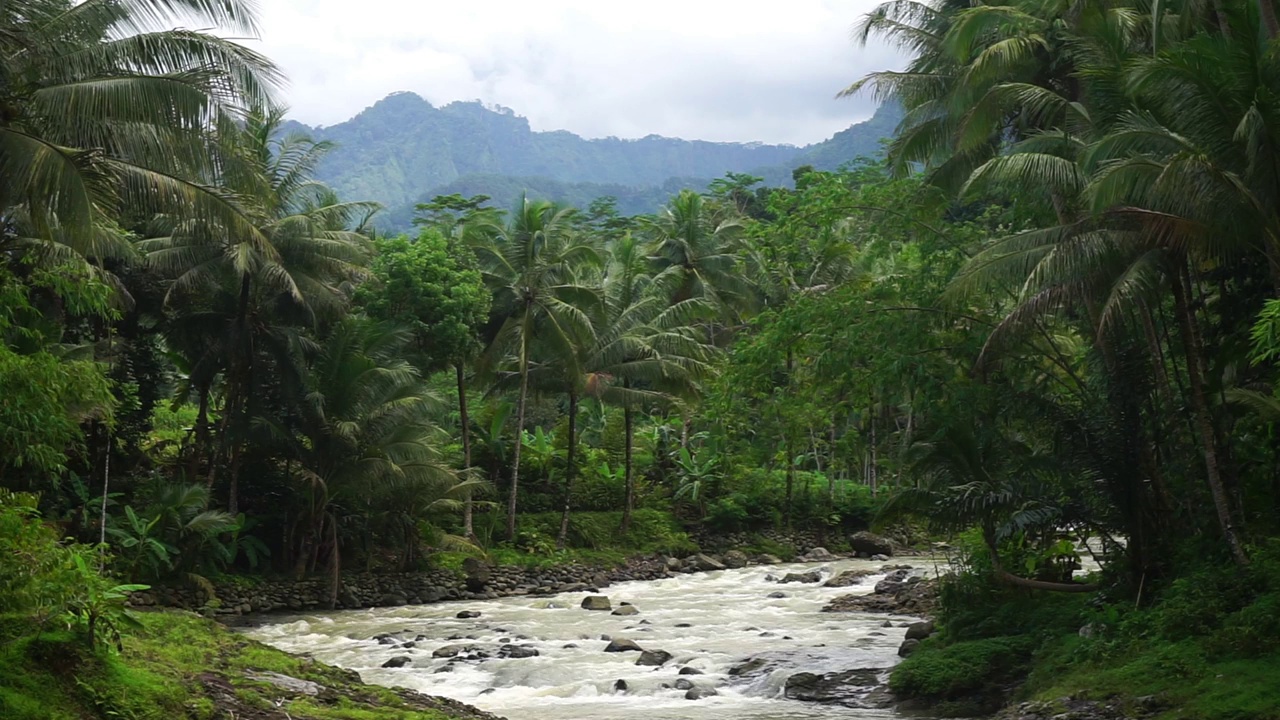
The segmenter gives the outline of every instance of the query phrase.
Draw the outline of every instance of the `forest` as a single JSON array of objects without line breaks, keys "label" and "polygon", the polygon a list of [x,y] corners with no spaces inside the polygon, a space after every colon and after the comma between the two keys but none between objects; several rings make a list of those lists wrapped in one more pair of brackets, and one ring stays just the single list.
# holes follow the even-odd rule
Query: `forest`
[{"label": "forest", "polygon": [[[238,0],[15,0],[0,16],[0,548],[0,616],[63,623],[99,646],[129,635],[123,598],[142,584],[198,583],[227,575],[325,577],[335,599],[344,573],[455,567],[467,556],[520,565],[696,552],[696,533],[759,533],[769,529],[814,528],[838,546],[850,532],[875,527],[915,544],[947,540],[956,572],[943,583],[939,633],[894,672],[893,689],[963,715],[989,702],[991,688],[1025,680],[1026,693],[1081,690],[1162,697],[1172,718],[1280,718],[1273,682],[1280,663],[1280,24],[1271,0],[1116,2],[890,0],[859,21],[859,40],[893,43],[911,58],[907,67],[860,78],[845,90],[901,104],[906,114],[883,154],[833,171],[796,168],[790,189],[739,172],[679,194],[651,215],[624,216],[610,197],[577,208],[530,198],[507,208],[456,193],[418,204],[412,234],[376,232],[377,202],[339,196],[314,177],[331,144],[283,128],[282,76],[271,60],[221,35],[255,33],[254,7]],[[1102,570],[1079,578],[1083,552]]]}]

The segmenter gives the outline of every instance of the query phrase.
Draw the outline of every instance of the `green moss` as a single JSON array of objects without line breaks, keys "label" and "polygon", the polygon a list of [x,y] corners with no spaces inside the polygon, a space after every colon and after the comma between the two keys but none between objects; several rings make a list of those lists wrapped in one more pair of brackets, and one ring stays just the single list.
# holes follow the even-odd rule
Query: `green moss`
[{"label": "green moss", "polygon": [[1012,636],[960,642],[944,646],[932,641],[924,641],[912,655],[897,667],[891,678],[891,686],[894,691],[905,696],[949,700],[984,691],[1006,682],[1016,674],[1030,656],[1030,639],[1022,636]]}]

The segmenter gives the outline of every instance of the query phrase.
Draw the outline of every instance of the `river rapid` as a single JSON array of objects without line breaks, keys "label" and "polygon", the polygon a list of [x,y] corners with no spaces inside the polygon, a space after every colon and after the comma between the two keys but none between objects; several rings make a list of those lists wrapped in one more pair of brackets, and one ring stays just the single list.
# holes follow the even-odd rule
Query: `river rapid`
[{"label": "river rapid", "polygon": [[[870,592],[883,573],[865,578],[861,584],[842,588],[797,583],[779,584],[765,577],[821,569],[824,580],[847,569],[880,569],[885,563],[862,560],[841,560],[820,565],[777,565],[681,575],[661,580],[619,583],[601,590],[617,609],[625,601],[640,611],[634,616],[618,616],[579,608],[585,592],[544,597],[518,596],[501,599],[286,616],[275,623],[248,630],[248,635],[281,649],[358,671],[366,682],[403,687],[459,700],[513,720],[798,720],[808,718],[891,718],[891,710],[853,708],[784,699],[785,679],[797,672],[821,673],[894,666],[909,617],[851,613],[821,613],[822,606],[841,594]],[[637,652],[606,653],[602,635],[631,639],[645,649],[668,651],[674,658],[660,668],[636,666]],[[477,646],[494,657],[480,661],[454,661],[431,657],[435,649],[458,644]],[[717,696],[688,701],[677,680],[717,689]],[[498,658],[498,647],[509,644],[530,646],[540,653],[536,657]],[[730,670],[750,658],[766,658],[769,664],[761,671],[732,677]],[[412,649],[379,643],[374,636],[390,633],[398,642],[415,641]],[[397,655],[413,658],[404,668],[381,668],[382,663]],[[676,674],[686,665],[704,674],[683,676]],[[457,619],[460,611],[479,611],[479,618]],[[930,572],[922,558],[904,560]],[[613,689],[618,679],[626,682],[626,692]]]}]

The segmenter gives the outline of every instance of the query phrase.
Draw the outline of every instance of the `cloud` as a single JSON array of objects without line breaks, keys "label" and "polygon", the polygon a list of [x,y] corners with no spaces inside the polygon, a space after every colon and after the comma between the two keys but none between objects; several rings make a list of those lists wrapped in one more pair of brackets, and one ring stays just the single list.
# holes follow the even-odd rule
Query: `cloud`
[{"label": "cloud", "polygon": [[527,117],[535,130],[566,129],[588,137],[663,135],[721,141],[814,142],[869,116],[875,107],[870,98],[835,100],[835,93],[866,72],[900,65],[900,58],[884,47],[859,48],[850,41],[850,29],[877,0],[791,0],[785,3],[744,0],[649,0],[643,3],[594,0],[474,0],[458,3],[393,0],[273,0],[264,4],[261,41],[254,44],[278,62],[292,81],[284,94],[296,118],[315,125],[342,122],[391,92],[410,89],[437,105],[456,100],[479,100],[508,107]]}]

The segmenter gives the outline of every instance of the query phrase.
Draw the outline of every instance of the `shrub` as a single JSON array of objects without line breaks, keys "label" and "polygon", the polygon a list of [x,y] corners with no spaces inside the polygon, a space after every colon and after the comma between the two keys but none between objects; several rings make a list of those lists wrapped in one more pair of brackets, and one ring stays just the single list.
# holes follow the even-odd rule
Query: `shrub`
[{"label": "shrub", "polygon": [[1023,636],[1007,636],[960,642],[944,647],[936,647],[932,641],[923,644],[894,670],[890,684],[892,689],[903,696],[939,699],[952,699],[994,688],[1016,675],[1031,657],[1032,645],[1030,638]]}]

